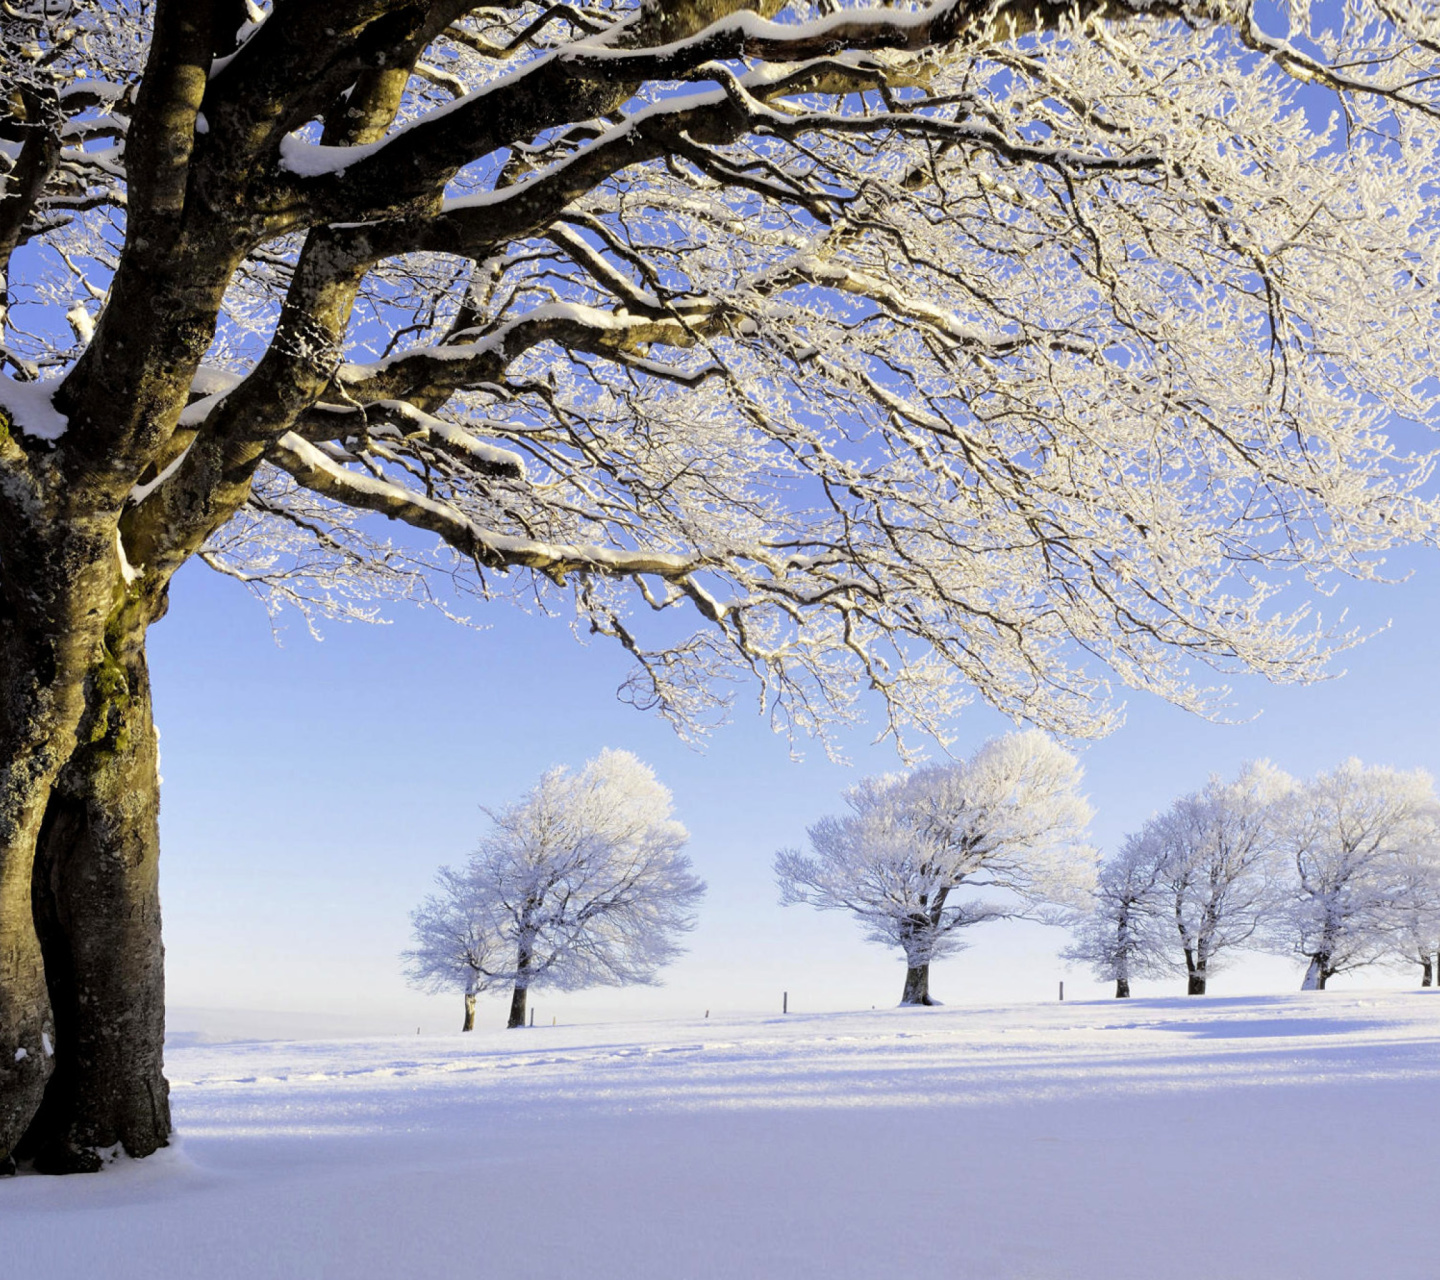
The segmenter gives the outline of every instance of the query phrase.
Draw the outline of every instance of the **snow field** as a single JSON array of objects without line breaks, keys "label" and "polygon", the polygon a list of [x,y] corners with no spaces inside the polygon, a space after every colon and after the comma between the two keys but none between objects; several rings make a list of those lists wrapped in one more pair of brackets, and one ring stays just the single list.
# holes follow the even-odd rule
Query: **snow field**
[{"label": "snow field", "polygon": [[179,1147],[91,1178],[21,1177],[0,1185],[0,1230],[9,1256],[60,1280],[460,1277],[695,1280],[894,1276],[955,1279],[1402,1280],[1440,1275],[1433,1169],[1440,1140],[1440,993],[1323,992],[1277,997],[1161,999],[485,1031],[462,1037],[225,1044],[172,1049],[169,1063]]}]

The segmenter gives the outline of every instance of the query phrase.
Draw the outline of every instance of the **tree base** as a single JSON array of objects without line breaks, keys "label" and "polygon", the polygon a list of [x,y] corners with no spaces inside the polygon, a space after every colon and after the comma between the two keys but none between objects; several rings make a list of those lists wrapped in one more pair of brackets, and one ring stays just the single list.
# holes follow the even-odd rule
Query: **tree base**
[{"label": "tree base", "polygon": [[33,1158],[32,1167],[36,1173],[56,1176],[80,1173],[97,1173],[103,1168],[103,1159],[93,1150],[67,1143],[54,1143],[38,1151]]},{"label": "tree base", "polygon": [[943,1002],[928,995],[915,999],[903,1000],[898,1007],[943,1007]]}]

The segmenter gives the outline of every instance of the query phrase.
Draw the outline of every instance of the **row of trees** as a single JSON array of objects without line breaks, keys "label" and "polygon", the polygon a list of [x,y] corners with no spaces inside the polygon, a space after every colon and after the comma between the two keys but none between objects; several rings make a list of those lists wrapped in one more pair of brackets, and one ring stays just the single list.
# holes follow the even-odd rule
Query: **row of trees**
[{"label": "row of trees", "polygon": [[1428,774],[1364,765],[1353,759],[1301,783],[1265,762],[1247,765],[1232,782],[1213,779],[1143,825],[1100,870],[1092,912],[1080,918],[1068,958],[1089,962],[1099,977],[1116,982],[1116,997],[1129,996],[1132,978],[1178,972],[1185,975],[1189,994],[1204,994],[1209,977],[1237,950],[1248,948],[1300,955],[1306,961],[1305,989],[1323,989],[1332,976],[1388,959],[1414,961],[1428,986],[1440,940],[1440,805]]},{"label": "row of trees", "polygon": [[[1232,782],[1215,778],[1150,819],[1102,866],[1084,836],[1093,812],[1079,792],[1082,775],[1077,759],[1041,732],[995,737],[966,760],[864,779],[846,793],[848,813],[824,818],[809,829],[809,853],[783,849],[774,860],[783,902],[852,913],[871,940],[901,949],[907,965],[901,1004],[930,1005],[930,964],[965,947],[968,927],[1019,917],[1071,925],[1076,937],[1063,956],[1088,963],[1126,998],[1133,978],[1181,973],[1194,996],[1235,952],[1249,947],[1300,955],[1307,963],[1304,989],[1323,989],[1331,976],[1384,960],[1414,960],[1429,986],[1440,941],[1440,807],[1430,775],[1348,762],[1301,783],[1265,761],[1247,764]],[[405,953],[412,982],[427,989],[464,991],[466,1031],[473,1029],[476,995],[503,986],[512,990],[509,1027],[523,1026],[529,988],[651,983],[678,948],[704,890],[681,851],[688,835],[671,814],[671,795],[632,754],[607,750],[576,774],[554,769],[518,805],[490,813],[492,827],[465,869],[441,868],[437,890],[413,913],[416,947]]]}]

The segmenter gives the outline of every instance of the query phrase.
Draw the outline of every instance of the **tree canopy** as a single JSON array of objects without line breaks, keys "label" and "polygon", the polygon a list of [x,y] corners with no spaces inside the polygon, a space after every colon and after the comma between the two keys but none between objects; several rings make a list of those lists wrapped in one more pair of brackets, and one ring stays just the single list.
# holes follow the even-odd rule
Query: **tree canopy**
[{"label": "tree canopy", "polygon": [[[630,696],[692,726],[716,712],[721,673],[761,675],[784,717],[810,729],[853,711],[854,689],[880,688],[897,720],[938,728],[968,690],[1051,728],[1088,733],[1110,723],[1099,688],[1107,674],[1195,705],[1204,700],[1183,658],[1298,678],[1315,674],[1328,640],[1278,601],[1266,570],[1367,573],[1379,548],[1433,529],[1414,488],[1429,466],[1388,442],[1386,426],[1427,417],[1433,398],[1436,100],[1418,72],[1433,61],[1421,8],[1351,6],[1338,33],[1309,30],[1332,15],[1297,5],[1282,39],[1247,6],[1102,5],[946,4],[909,8],[699,5],[480,8],[457,3],[333,5],[159,7],[161,39],[148,41],[152,6],[77,2],[11,9],[9,243],[6,349],[8,406],[19,427],[0,456],[10,491],[45,494],[66,475],[104,476],[128,568],[152,612],[176,568],[194,554],[270,595],[335,608],[377,592],[426,593],[427,551],[408,539],[393,547],[361,516],[378,513],[440,538],[439,565],[487,592],[505,570],[638,658]],[[1323,66],[1363,44],[1367,78]],[[1297,80],[1328,90],[1301,105]],[[699,625],[664,620],[689,603]],[[1306,112],[1344,111],[1317,129]]]}]

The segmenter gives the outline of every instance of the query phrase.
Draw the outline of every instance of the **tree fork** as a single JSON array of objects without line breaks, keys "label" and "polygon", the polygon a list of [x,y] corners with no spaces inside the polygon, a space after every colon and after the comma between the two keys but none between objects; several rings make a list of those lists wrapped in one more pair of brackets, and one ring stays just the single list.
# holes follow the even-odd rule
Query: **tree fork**
[{"label": "tree fork", "polygon": [[121,1144],[130,1156],[144,1156],[167,1144],[171,1129],[167,1083],[163,1075],[164,977],[158,883],[158,750],[142,627],[122,638],[112,626],[103,657],[89,683],[90,702],[79,747],[58,778],[39,836],[31,896],[57,1034],[55,1071],[22,1146],[43,1173],[85,1171],[100,1167],[93,1149]]}]

